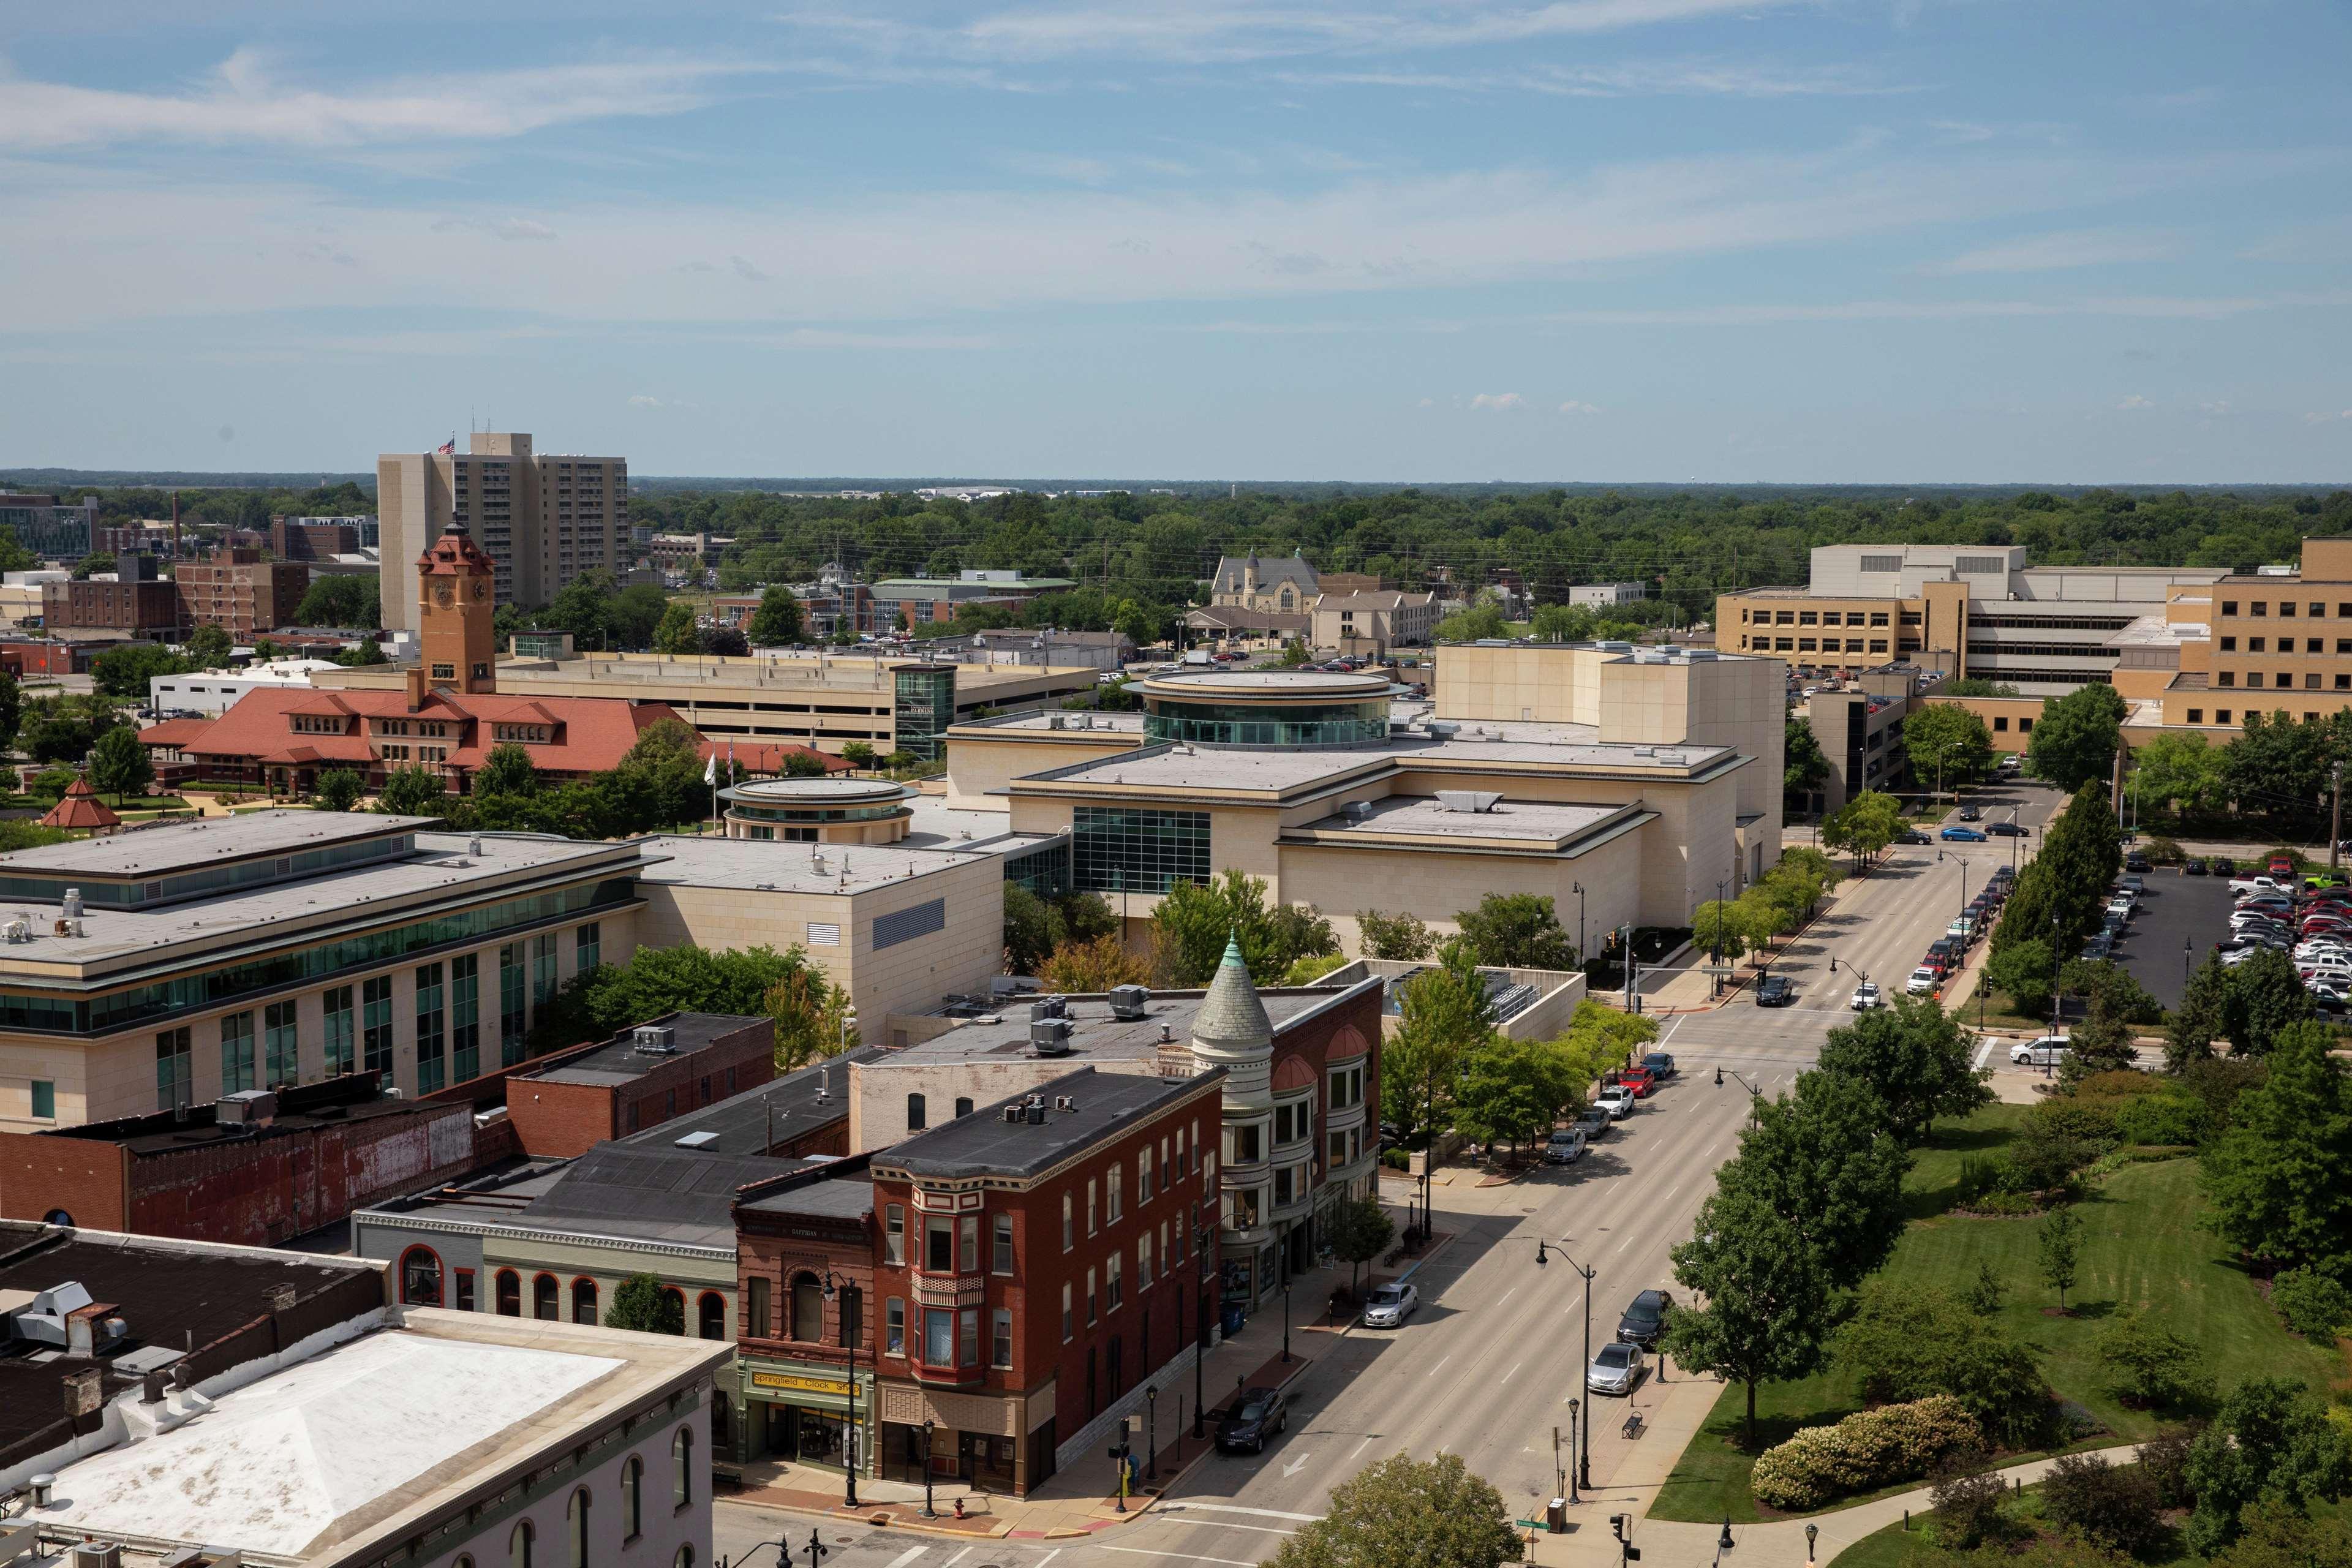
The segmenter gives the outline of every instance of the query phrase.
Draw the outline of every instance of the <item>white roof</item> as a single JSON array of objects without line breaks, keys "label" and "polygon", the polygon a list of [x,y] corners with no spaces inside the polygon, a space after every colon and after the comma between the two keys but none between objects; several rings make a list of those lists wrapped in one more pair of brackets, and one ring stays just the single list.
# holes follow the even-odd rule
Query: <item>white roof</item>
[{"label": "white roof", "polygon": [[626,1364],[617,1359],[383,1331],[225,1394],[209,1412],[146,1441],[109,1449],[64,1468],[56,1492],[61,1502],[45,1520],[64,1527],[186,1542],[225,1542],[256,1552],[301,1558],[342,1521]]}]

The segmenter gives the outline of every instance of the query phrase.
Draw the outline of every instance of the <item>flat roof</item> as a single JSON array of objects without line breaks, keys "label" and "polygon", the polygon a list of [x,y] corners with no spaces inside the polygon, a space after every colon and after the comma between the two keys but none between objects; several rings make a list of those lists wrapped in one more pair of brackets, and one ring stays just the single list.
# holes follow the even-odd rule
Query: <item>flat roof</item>
[{"label": "flat roof", "polygon": [[1070,711],[1052,710],[996,717],[982,720],[958,720],[956,731],[1035,731],[1077,735],[1102,734],[1140,736],[1144,728],[1144,715],[1139,711]]},{"label": "flat roof", "polygon": [[[1223,1068],[1190,1078],[1171,1079],[1097,1070],[1087,1066],[907,1140],[877,1157],[876,1163],[918,1176],[958,1177],[993,1174],[1034,1175],[1209,1088],[1213,1093],[1224,1076]],[[1005,1121],[1002,1107],[1033,1094],[1043,1096],[1047,1109],[1043,1123]],[[1068,1100],[1070,1109],[1057,1108],[1056,1100]]]},{"label": "flat roof", "polygon": [[[636,873],[641,883],[803,894],[850,894],[873,890],[934,873],[954,869],[991,857],[978,853],[908,845],[856,846],[697,837],[655,836],[633,841],[663,858]],[[822,855],[825,870],[816,870],[817,856]]]},{"label": "flat roof", "polygon": [[1639,805],[1576,804],[1505,800],[1484,811],[1450,811],[1435,797],[1410,795],[1370,803],[1370,810],[1361,816],[1334,815],[1307,825],[1303,830],[1322,837],[1380,838],[1399,836],[1432,837],[1469,841],[1545,841],[1560,847],[1616,819],[1642,816]]},{"label": "flat roof", "polygon": [[50,903],[20,896],[0,895],[0,921],[31,905],[43,905],[28,942],[0,945],[0,973],[37,984],[27,965],[83,965],[181,947],[211,959],[244,942],[263,940],[280,927],[330,928],[335,922],[383,910],[385,919],[423,893],[440,894],[434,905],[445,909],[491,895],[501,882],[530,883],[570,868],[586,876],[604,865],[635,869],[634,859],[614,850],[635,850],[633,845],[515,835],[483,835],[481,854],[474,854],[467,837],[418,833],[415,854],[222,894],[191,898],[142,910],[86,907],[80,937],[54,936]]},{"label": "flat roof", "polygon": [[1343,700],[1376,698],[1386,693],[1393,684],[1384,676],[1286,669],[1235,669],[1220,668],[1153,675],[1144,679],[1145,690],[1151,695],[1190,699],[1226,694],[1246,700],[1295,694],[1303,699]]},{"label": "flat roof", "polygon": [[[1205,989],[1150,992],[1141,1019],[1113,1018],[1107,995],[1066,996],[1066,1015],[1072,1025],[1071,1048],[1066,1059],[1075,1066],[1095,1059],[1132,1062],[1152,1060],[1164,1047],[1189,1053],[1192,1024],[1206,994]],[[1001,1010],[965,1021],[930,1039],[890,1050],[859,1066],[859,1073],[933,1067],[940,1064],[1032,1058],[1029,1011],[1035,995],[1008,1001]],[[1258,994],[1277,1034],[1347,994],[1346,985],[1260,988]],[[1162,1030],[1171,1037],[1163,1047]]]},{"label": "flat roof", "polygon": [[874,1184],[862,1171],[854,1175],[815,1181],[740,1204],[741,1209],[769,1214],[804,1215],[855,1220],[872,1213],[874,1203]]},{"label": "flat roof", "polygon": [[113,1142],[135,1157],[166,1154],[215,1144],[259,1142],[382,1118],[472,1112],[468,1107],[428,1100],[382,1097],[374,1086],[374,1073],[362,1072],[277,1091],[278,1110],[269,1124],[256,1126],[218,1123],[216,1101],[188,1106],[184,1116],[171,1111],[44,1130],[37,1136]]},{"label": "flat roof", "polygon": [[289,853],[428,828],[439,821],[435,817],[274,809],[153,827],[0,854],[0,876],[19,873],[125,879],[152,878],[242,859]]},{"label": "flat roof", "polygon": [[498,1223],[524,1229],[544,1229],[731,1251],[736,1247],[731,1208],[743,1190],[822,1166],[824,1162],[740,1155],[711,1154],[652,1145],[609,1142],[597,1145],[571,1163],[542,1195]]},{"label": "flat roof", "polygon": [[1635,744],[1591,741],[1590,726],[1464,722],[1453,737],[1441,740],[1421,733],[1392,734],[1386,743],[1361,747],[1295,750],[1151,745],[1030,775],[1018,783],[1140,785],[1153,788],[1281,793],[1397,766],[1475,763],[1534,764],[1573,769],[1651,770],[1687,775],[1736,754],[1730,747],[1707,744]]},{"label": "flat roof", "polygon": [[628,1082],[717,1044],[724,1037],[771,1020],[758,1016],[686,1013],[669,1015],[651,1021],[651,1025],[671,1029],[675,1053],[646,1053],[637,1049],[634,1029],[546,1069],[513,1074],[516,1079],[559,1083],[609,1086]]},{"label": "flat roof", "polygon": [[620,1144],[674,1148],[689,1136],[703,1140],[693,1146],[702,1153],[732,1155],[762,1155],[772,1143],[782,1144],[847,1117],[849,1102],[849,1065],[886,1055],[886,1047],[865,1047],[838,1057],[826,1058],[776,1079],[617,1140]]},{"label": "flat roof", "polygon": [[944,797],[920,794],[909,801],[908,836],[900,842],[908,847],[999,855],[1017,854],[1066,835],[1013,831],[1009,811],[1003,809],[973,809],[950,807]]}]

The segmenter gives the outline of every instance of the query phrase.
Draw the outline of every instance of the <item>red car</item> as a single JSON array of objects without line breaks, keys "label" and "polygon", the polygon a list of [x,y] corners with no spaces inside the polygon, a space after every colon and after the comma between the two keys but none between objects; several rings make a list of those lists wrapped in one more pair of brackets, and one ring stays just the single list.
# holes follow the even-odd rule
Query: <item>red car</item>
[{"label": "red car", "polygon": [[2294,863],[2285,857],[2275,855],[2270,858],[2267,867],[2268,873],[2275,878],[2291,877],[2294,873]]},{"label": "red car", "polygon": [[1656,1087],[1656,1081],[1647,1068],[1636,1067],[1619,1071],[1615,1076],[1620,1085],[1631,1089],[1637,1098],[1647,1098]]}]

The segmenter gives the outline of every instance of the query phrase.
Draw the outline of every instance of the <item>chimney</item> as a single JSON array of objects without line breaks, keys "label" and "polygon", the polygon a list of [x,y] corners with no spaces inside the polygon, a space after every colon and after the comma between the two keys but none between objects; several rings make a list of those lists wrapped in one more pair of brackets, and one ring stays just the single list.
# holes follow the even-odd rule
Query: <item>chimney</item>
[{"label": "chimney", "polygon": [[65,1374],[63,1381],[64,1408],[68,1418],[78,1418],[94,1414],[102,1403],[102,1370],[97,1367],[89,1367]]}]

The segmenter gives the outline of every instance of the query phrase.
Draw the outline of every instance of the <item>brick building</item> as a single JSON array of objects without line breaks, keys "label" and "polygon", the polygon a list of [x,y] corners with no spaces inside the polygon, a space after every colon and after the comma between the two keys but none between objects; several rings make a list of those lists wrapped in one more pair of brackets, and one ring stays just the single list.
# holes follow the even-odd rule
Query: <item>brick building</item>
[{"label": "brick building", "polygon": [[134,553],[119,557],[115,581],[90,579],[42,584],[42,614],[46,630],[111,630],[156,639],[176,637],[184,626],[178,589],[173,582],[157,579],[152,557]]},{"label": "brick building", "polygon": [[429,1183],[457,1179],[509,1148],[503,1128],[485,1140],[469,1106],[381,1098],[375,1073],[364,1071],[278,1092],[248,1091],[210,1105],[36,1132],[0,1132],[0,1215],[198,1241],[268,1247],[341,1220],[354,1209]]},{"label": "brick building", "polygon": [[182,622],[188,626],[218,626],[238,641],[298,623],[298,609],[309,585],[309,568],[296,561],[264,561],[258,550],[233,549],[215,553],[208,562],[182,563],[174,571]]},{"label": "brick building", "polygon": [[338,555],[352,554],[377,542],[373,519],[278,516],[271,519],[269,536],[271,552],[282,562],[328,561]]},{"label": "brick building", "polygon": [[689,1014],[669,1014],[553,1066],[509,1075],[506,1082],[508,1113],[523,1152],[535,1158],[577,1156],[601,1142],[624,1137],[729,1099],[773,1078],[774,1021],[769,1017]]}]

